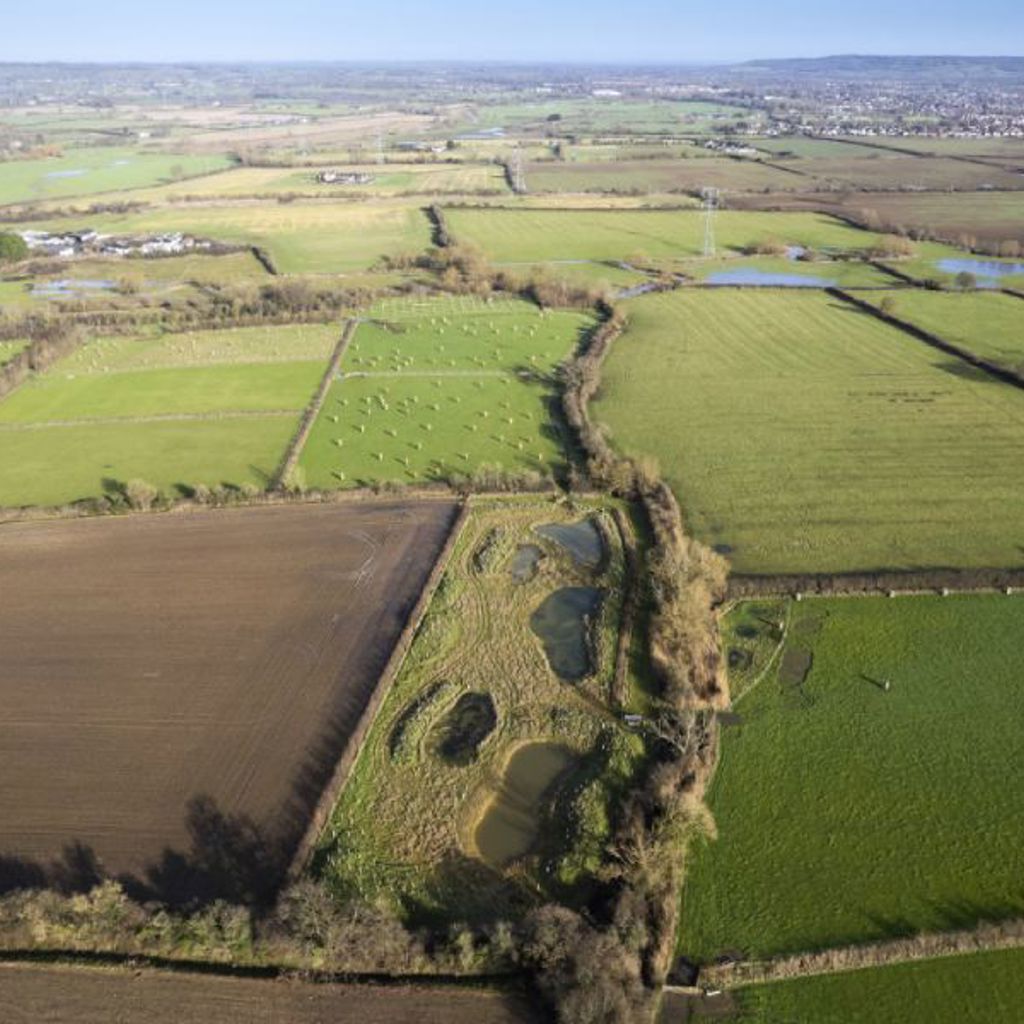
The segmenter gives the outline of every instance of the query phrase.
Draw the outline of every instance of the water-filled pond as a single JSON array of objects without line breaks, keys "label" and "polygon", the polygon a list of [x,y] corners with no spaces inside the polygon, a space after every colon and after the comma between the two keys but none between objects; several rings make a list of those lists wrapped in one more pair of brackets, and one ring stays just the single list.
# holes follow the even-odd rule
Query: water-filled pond
[{"label": "water-filled pond", "polygon": [[536,841],[544,798],[556,781],[573,763],[573,755],[565,748],[554,743],[536,742],[519,748],[508,762],[499,788],[476,828],[475,843],[483,859],[496,867],[502,867],[529,852]]},{"label": "water-filled pond", "polygon": [[576,523],[566,524],[547,524],[536,528],[536,532],[543,537],[553,541],[567,551],[578,565],[592,570],[599,567],[604,554],[604,545],[601,534],[593,520],[589,518]]},{"label": "water-filled pond", "polygon": [[996,279],[1007,276],[1024,275],[1024,263],[1017,262],[1011,263],[988,260],[957,258],[950,258],[937,261],[936,265],[939,270],[949,274],[969,273],[981,278]]},{"label": "water-filled pond", "polygon": [[834,286],[836,282],[831,279],[815,276],[763,271],[757,268],[738,268],[730,270],[717,271],[710,274],[705,280],[707,285],[722,286],[730,285],[737,286],[811,288],[822,288]]},{"label": "water-filled pond", "polygon": [[600,589],[591,587],[564,587],[550,594],[534,612],[530,620],[531,629],[541,640],[545,654],[552,669],[562,679],[572,682],[584,678],[591,671],[591,658],[588,640],[588,624],[600,609],[603,593]]},{"label": "water-filled pond", "polygon": [[447,764],[463,766],[474,761],[481,745],[497,726],[497,713],[492,697],[485,693],[470,692],[462,695],[451,709],[435,727],[434,744],[438,754]]},{"label": "water-filled pond", "polygon": [[543,556],[543,551],[539,546],[532,544],[523,544],[518,547],[511,560],[510,571],[513,581],[518,584],[529,582],[535,575],[540,561]]}]

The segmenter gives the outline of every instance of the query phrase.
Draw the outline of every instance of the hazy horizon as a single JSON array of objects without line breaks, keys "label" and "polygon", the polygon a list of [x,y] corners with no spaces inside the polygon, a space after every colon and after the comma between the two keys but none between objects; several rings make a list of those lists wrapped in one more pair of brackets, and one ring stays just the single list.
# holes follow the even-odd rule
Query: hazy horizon
[{"label": "hazy horizon", "polygon": [[[1005,50],[1007,40],[1024,39],[1024,8],[1007,0],[996,0],[965,19],[963,6],[944,0],[931,6],[926,15],[880,0],[866,0],[853,12],[836,0],[821,0],[810,17],[799,0],[779,0],[769,7],[752,0],[724,0],[713,5],[647,0],[625,11],[606,0],[567,0],[556,5],[536,0],[483,10],[468,0],[443,0],[429,7],[411,0],[393,0],[384,16],[372,5],[299,0],[287,5],[229,0],[214,5],[196,0],[155,0],[144,7],[127,0],[112,0],[100,10],[68,0],[57,0],[37,8],[23,7],[8,22],[0,42],[0,63],[153,63],[432,62],[657,65],[717,64],[776,58],[810,58],[841,55],[904,56],[1018,56]],[[913,39],[911,46],[879,47],[877,42],[882,26],[887,39]]]}]

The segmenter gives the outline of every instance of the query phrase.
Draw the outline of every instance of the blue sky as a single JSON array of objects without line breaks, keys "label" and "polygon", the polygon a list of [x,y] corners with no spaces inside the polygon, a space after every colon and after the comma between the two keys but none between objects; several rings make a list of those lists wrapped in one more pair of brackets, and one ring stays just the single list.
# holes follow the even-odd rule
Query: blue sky
[{"label": "blue sky", "polygon": [[637,0],[367,0],[287,0],[41,0],[29,2],[6,3],[0,35],[0,60],[344,60],[421,59],[599,61],[706,61],[743,59],[759,56],[812,56],[839,53],[928,53],[1003,54],[1024,52],[1024,4],[1019,0],[989,0],[975,8],[958,0]]}]

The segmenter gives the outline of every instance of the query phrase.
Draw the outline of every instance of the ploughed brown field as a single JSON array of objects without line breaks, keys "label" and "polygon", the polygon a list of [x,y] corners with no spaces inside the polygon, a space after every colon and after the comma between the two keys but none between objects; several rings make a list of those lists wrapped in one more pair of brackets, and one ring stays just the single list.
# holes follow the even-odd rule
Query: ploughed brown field
[{"label": "ploughed brown field", "polygon": [[449,501],[369,501],[330,505],[279,507],[11,524],[0,529],[0,889],[44,881],[83,888],[103,873],[121,877],[140,894],[175,901],[216,896],[246,901],[269,897],[295,847],[450,532],[457,508]]},{"label": "ploughed brown field", "polygon": [[156,1024],[522,1024],[537,1019],[521,999],[500,993],[449,987],[312,984],[295,981],[260,980],[141,971],[0,965],[0,1018],[7,1024]]}]

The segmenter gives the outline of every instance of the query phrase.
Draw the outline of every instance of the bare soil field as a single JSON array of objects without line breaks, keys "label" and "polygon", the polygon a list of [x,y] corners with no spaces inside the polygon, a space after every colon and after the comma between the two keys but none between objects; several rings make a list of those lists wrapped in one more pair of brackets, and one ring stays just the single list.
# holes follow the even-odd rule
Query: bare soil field
[{"label": "bare soil field", "polygon": [[259,900],[270,896],[414,606],[452,527],[456,506],[450,501],[370,502],[14,524],[0,526],[0,779],[0,890],[43,881],[72,888],[89,885],[105,873],[123,877],[131,889],[174,902],[222,895],[235,900]]},{"label": "bare soil field", "polygon": [[0,965],[0,1018],[7,1024],[192,1024],[468,1024],[522,1024],[535,1018],[521,998],[498,992],[449,987],[398,985],[311,984],[297,981],[244,979],[142,970],[102,969]]}]

